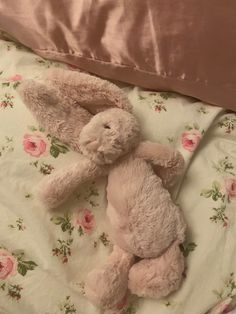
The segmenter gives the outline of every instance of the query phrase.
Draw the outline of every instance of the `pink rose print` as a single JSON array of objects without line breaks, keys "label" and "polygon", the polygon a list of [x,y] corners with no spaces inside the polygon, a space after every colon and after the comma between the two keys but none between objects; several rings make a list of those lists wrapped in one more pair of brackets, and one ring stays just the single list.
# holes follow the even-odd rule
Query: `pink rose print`
[{"label": "pink rose print", "polygon": [[231,304],[232,298],[228,298],[219,303],[213,308],[211,310],[209,313],[210,314],[226,314],[231,312],[231,311],[236,307]]},{"label": "pink rose print", "polygon": [[95,226],[95,219],[93,214],[90,210],[86,209],[81,210],[83,211],[79,210],[79,216],[76,220],[75,223],[76,227],[82,227],[85,233],[90,234],[94,230]]},{"label": "pink rose print", "polygon": [[225,180],[225,184],[226,192],[231,200],[236,200],[236,180],[232,178],[226,178]]},{"label": "pink rose print", "polygon": [[48,153],[47,149],[48,147],[48,143],[43,134],[39,133],[36,133],[32,134],[25,134],[24,137],[23,144],[25,152],[29,154],[34,157],[38,157],[42,155],[46,155]]},{"label": "pink rose print", "polygon": [[13,256],[7,251],[3,249],[0,249],[0,279],[4,280],[10,277],[15,275],[17,272],[17,265],[18,265],[17,261],[14,256]]},{"label": "pink rose print", "polygon": [[120,311],[125,308],[128,304],[128,302],[127,293],[122,300],[116,305],[116,309],[119,311]]},{"label": "pink rose print", "polygon": [[21,81],[22,80],[22,76],[18,74],[17,74],[13,76],[8,79],[10,81],[14,82]]},{"label": "pink rose print", "polygon": [[225,306],[222,313],[225,314],[229,313],[235,308],[231,305],[229,304]]},{"label": "pink rose print", "polygon": [[190,130],[192,131],[187,131],[182,134],[182,144],[185,150],[188,150],[189,152],[193,152],[197,147],[201,139],[201,133],[197,130]]}]

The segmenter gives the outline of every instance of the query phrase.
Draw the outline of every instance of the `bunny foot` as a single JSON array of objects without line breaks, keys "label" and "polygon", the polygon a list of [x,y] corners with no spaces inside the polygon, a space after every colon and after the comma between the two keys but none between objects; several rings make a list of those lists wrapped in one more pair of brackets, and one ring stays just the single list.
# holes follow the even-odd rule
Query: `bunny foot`
[{"label": "bunny foot", "polygon": [[88,276],[85,288],[85,292],[87,297],[96,305],[104,309],[110,309],[117,308],[118,311],[119,306],[122,301],[126,297],[128,284],[128,275],[130,268],[134,262],[134,258],[131,254],[127,253],[116,246],[113,251],[109,258],[108,262],[102,268],[91,271]]},{"label": "bunny foot", "polygon": [[168,295],[179,288],[182,281],[184,269],[184,258],[179,248],[178,244],[173,244],[163,255],[155,259],[145,259],[133,265],[129,273],[129,281],[128,286],[131,292],[141,297],[148,297],[157,299]]}]

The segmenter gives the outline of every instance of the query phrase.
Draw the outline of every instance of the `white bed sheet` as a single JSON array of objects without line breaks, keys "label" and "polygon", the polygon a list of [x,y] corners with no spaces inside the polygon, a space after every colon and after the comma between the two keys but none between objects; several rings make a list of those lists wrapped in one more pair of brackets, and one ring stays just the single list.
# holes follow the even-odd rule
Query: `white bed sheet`
[{"label": "white bed sheet", "polygon": [[[78,189],[73,201],[65,204],[63,212],[48,212],[40,206],[34,194],[34,188],[44,176],[76,159],[77,155],[41,129],[19,98],[16,89],[23,79],[36,78],[48,68],[57,66],[71,68],[70,66],[45,60],[17,44],[1,40],[0,46],[0,218],[0,314],[56,314],[63,313],[96,314],[102,312],[91,304],[84,296],[84,283],[87,273],[96,266],[103,264],[111,250],[111,246],[104,218],[106,205],[105,180],[98,180]],[[182,152],[186,161],[186,173],[173,193],[173,197],[182,208],[188,224],[188,238],[183,248],[187,263],[186,277],[180,290],[169,297],[161,300],[134,299],[132,303],[122,314],[204,314],[217,303],[230,297],[230,303],[236,291],[235,273],[236,269],[236,226],[235,222],[236,200],[236,115],[217,107],[209,106],[196,100],[171,93],[162,93],[143,91],[136,87],[125,87],[125,89],[134,108],[134,112],[142,124],[143,137],[155,141],[171,145]]]}]

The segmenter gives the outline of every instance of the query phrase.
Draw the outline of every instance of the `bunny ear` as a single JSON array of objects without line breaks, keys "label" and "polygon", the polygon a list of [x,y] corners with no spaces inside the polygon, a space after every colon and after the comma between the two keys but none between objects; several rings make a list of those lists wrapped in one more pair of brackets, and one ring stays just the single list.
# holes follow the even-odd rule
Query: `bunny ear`
[{"label": "bunny ear", "polygon": [[43,127],[53,136],[54,136],[70,146],[73,150],[79,151],[78,138],[81,131],[85,124],[89,122],[92,116],[87,110],[79,106],[73,108],[70,101],[65,98],[61,98],[60,94],[57,89],[40,83],[33,80],[26,80],[18,87],[18,91],[23,101],[30,110],[38,122]]},{"label": "bunny ear", "polygon": [[107,81],[88,74],[72,71],[60,69],[47,70],[45,78],[45,85],[33,80],[29,80],[22,82],[18,89],[19,93],[27,107],[29,108],[39,123],[51,134],[67,144],[74,150],[79,151],[79,146],[78,141],[81,130],[91,119],[92,115],[110,108],[119,108],[131,112],[132,107],[123,91],[115,85]]},{"label": "bunny ear", "polygon": [[61,69],[51,69],[46,72],[45,78],[48,84],[53,87],[60,91],[61,95],[69,98],[76,104],[88,110],[90,113],[95,114],[110,108],[118,108],[123,109],[130,112],[132,111],[132,107],[125,93],[119,88],[114,84],[110,82],[94,76],[84,73],[73,71]]}]

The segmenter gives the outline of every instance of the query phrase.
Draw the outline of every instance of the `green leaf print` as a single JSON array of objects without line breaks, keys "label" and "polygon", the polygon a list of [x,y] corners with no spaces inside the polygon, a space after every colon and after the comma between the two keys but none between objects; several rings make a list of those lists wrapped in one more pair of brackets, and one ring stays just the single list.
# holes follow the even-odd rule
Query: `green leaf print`
[{"label": "green leaf print", "polygon": [[136,310],[131,306],[133,305],[129,306],[126,310],[125,308],[121,313],[122,314],[135,314],[136,312]]},{"label": "green leaf print", "polygon": [[68,232],[70,236],[71,235],[74,229],[71,222],[71,216],[68,214],[64,214],[64,216],[55,216],[51,218],[51,220],[54,224],[59,225],[60,225],[63,232]]},{"label": "green leaf print", "polygon": [[171,306],[171,302],[169,301],[167,301],[164,303],[166,307],[167,307]]},{"label": "green leaf print", "polygon": [[52,165],[44,163],[45,162],[42,162],[39,169],[39,172],[43,174],[43,175],[47,175],[51,174],[51,173],[54,169],[54,167]]},{"label": "green leaf print", "polygon": [[71,238],[67,240],[63,240],[59,239],[57,240],[58,244],[57,247],[53,248],[52,250],[53,256],[56,256],[61,258],[63,264],[68,262],[69,255],[70,257],[71,255],[71,246],[73,242],[73,239]]},{"label": "green leaf print", "polygon": [[18,82],[15,82],[13,85],[13,89],[15,89],[21,84],[18,80]]},{"label": "green leaf print", "polygon": [[216,200],[221,199],[223,202],[225,199],[225,195],[220,191],[221,187],[220,183],[218,181],[214,181],[212,184],[212,188],[210,189],[203,189],[200,195],[206,198],[210,198],[211,197],[214,201],[218,201]]},{"label": "green leaf print", "polygon": [[234,114],[229,115],[231,116],[227,116],[223,118],[219,123],[218,121],[218,127],[223,128],[225,132],[225,133],[229,134],[233,131],[234,131],[236,123],[236,115]]},{"label": "green leaf print", "polygon": [[175,142],[173,141],[175,140],[174,137],[167,137],[167,139],[170,144]]},{"label": "green leaf print", "polygon": [[16,89],[21,83],[20,81],[22,80],[22,76],[18,74],[16,74],[10,78],[6,79],[5,80],[4,82],[0,83],[1,87],[4,88],[11,88]]},{"label": "green leaf print", "polygon": [[82,282],[78,282],[78,285],[80,290],[80,294],[85,295],[85,282],[81,281]]},{"label": "green leaf print", "polygon": [[14,148],[13,137],[11,137],[5,136],[5,141],[1,147],[0,145],[0,157],[6,153],[11,152],[15,151],[14,150]]},{"label": "green leaf print", "polygon": [[142,96],[143,95],[138,95],[139,99],[139,100],[143,100],[147,98]]},{"label": "green leaf print", "polygon": [[210,198],[212,195],[212,190],[210,189],[203,189],[200,195],[206,197],[206,198]]},{"label": "green leaf print", "polygon": [[186,124],[185,129],[189,131],[193,129],[193,127],[189,125],[187,125]]},{"label": "green leaf print", "polygon": [[53,61],[42,59],[44,58],[38,57],[34,59],[36,60],[35,61],[40,65],[46,67],[44,68],[49,68],[54,65]]},{"label": "green leaf print", "polygon": [[212,209],[215,211],[215,215],[211,216],[210,219],[212,221],[216,223],[219,221],[221,221],[222,222],[224,227],[226,227],[228,224],[228,218],[225,213],[226,207],[226,205],[222,204],[220,205],[222,206],[215,208]]},{"label": "green leaf print", "polygon": [[155,105],[154,108],[155,111],[161,113],[159,112],[165,111],[166,112],[167,111],[166,107],[162,104],[157,104],[159,105]]},{"label": "green leaf print", "polygon": [[28,129],[33,132],[39,130],[34,126],[28,126]]},{"label": "green leaf print", "polygon": [[7,87],[11,86],[10,85],[10,82],[5,82],[1,84],[2,86],[2,88]]},{"label": "green leaf print", "polygon": [[[110,245],[111,244],[107,234],[104,232],[98,237],[98,240],[106,247]],[[96,248],[97,248],[98,244],[98,241],[94,241],[93,243],[93,247]]]},{"label": "green leaf print", "polygon": [[6,45],[5,45],[8,51],[12,50],[14,48],[16,50],[20,50],[29,52],[30,50],[31,52],[31,49],[22,45],[22,44],[15,42],[6,42]]},{"label": "green leaf print", "polygon": [[[193,125],[187,125],[185,126],[185,130],[189,131],[193,130],[197,130],[200,131],[200,128],[198,124],[196,123],[191,124]],[[204,133],[204,130],[201,132]]]},{"label": "green leaf print", "polygon": [[221,291],[213,290],[212,292],[216,295],[218,299],[222,300],[230,297],[231,299],[236,293],[236,283],[234,277],[234,272],[230,273],[229,277],[225,283],[224,287]]},{"label": "green leaf print", "polygon": [[22,274],[20,275],[25,276],[27,272],[27,267],[24,265],[18,264],[18,269],[17,269],[19,274]]},{"label": "green leaf print", "polygon": [[[47,140],[51,142],[50,149],[50,153],[52,157],[57,158],[60,154],[64,154],[68,152],[69,150],[69,148],[58,139],[55,137],[54,137],[49,134],[47,134]],[[44,163],[41,164],[40,172],[43,174],[50,174],[53,169],[54,169],[51,165]],[[31,125],[27,127],[30,131],[34,132],[38,131],[42,133],[46,131],[45,130],[42,126],[36,127],[32,125]],[[35,165],[36,167],[38,166],[36,165]]]},{"label": "green leaf print", "polygon": [[79,236],[83,236],[84,234],[84,233],[83,229],[80,225],[78,229]]},{"label": "green leaf print", "polygon": [[231,170],[234,170],[234,167],[232,162],[230,161],[228,156],[226,156],[222,159],[218,160],[218,162],[216,163],[213,162],[213,167],[218,173],[223,174],[229,174],[234,176],[236,174]]},{"label": "green leaf print", "polygon": [[[13,257],[17,260],[17,270],[20,275],[25,276],[29,270],[34,270],[38,265],[33,261],[29,260],[25,260],[25,256],[24,251],[20,250],[17,250],[11,253]],[[1,247],[4,249],[9,252],[5,247]]]},{"label": "green leaf print", "polygon": [[55,158],[57,158],[61,152],[61,154],[64,154],[69,151],[68,147],[61,143],[57,138],[53,137],[52,136],[51,141],[50,154]]},{"label": "green leaf print", "polygon": [[65,301],[61,303],[59,309],[60,307],[60,313],[65,314],[73,314],[77,313],[77,311],[74,304],[72,304],[70,300],[70,296],[66,296],[66,297]]},{"label": "green leaf print", "polygon": [[51,221],[55,223],[53,224],[59,225],[63,223],[64,222],[64,218],[62,217],[55,217],[51,218]]},{"label": "green leaf print", "polygon": [[176,95],[174,93],[168,92],[161,92],[160,94],[160,98],[161,97],[166,100],[170,98],[176,98]]},{"label": "green leaf print", "polygon": [[110,245],[110,241],[107,234],[104,232],[99,236],[99,240],[104,244],[102,245],[106,246]]},{"label": "green leaf print", "polygon": [[89,203],[92,207],[96,207],[99,206],[99,205],[94,198],[98,197],[99,195],[97,187],[95,186],[95,182],[92,182],[92,183],[85,191],[83,199]]},{"label": "green leaf print", "polygon": [[19,274],[22,274],[20,275],[25,276],[27,272],[27,271],[31,271],[35,269],[36,266],[38,266],[35,262],[31,261],[22,260],[21,258],[18,258],[18,267],[17,269]]},{"label": "green leaf print", "polygon": [[201,107],[197,109],[197,112],[204,114],[208,114],[209,112],[206,108],[205,106],[199,106]]},{"label": "green leaf print", "polygon": [[6,93],[0,98],[0,107],[4,109],[9,108],[7,107],[13,108],[14,104],[13,102],[14,96],[10,95],[12,94]]},{"label": "green leaf print", "polygon": [[21,292],[23,289],[23,287],[19,285],[17,285],[9,284],[8,287],[8,293],[7,295],[13,299],[18,301],[19,300],[21,299]]},{"label": "green leaf print", "polygon": [[50,153],[52,157],[57,158],[58,157],[60,152],[59,151],[57,148],[58,147],[51,146],[50,149]]},{"label": "green leaf print", "polygon": [[44,162],[34,161],[36,162],[30,162],[30,165],[33,166],[38,169],[40,173],[44,175],[48,175],[52,173],[52,172],[55,168],[50,164],[48,164]]},{"label": "green leaf print", "polygon": [[191,253],[189,252],[193,252],[197,246],[196,243],[192,242],[184,242],[186,243],[182,243],[180,246],[180,249],[182,252],[184,256],[185,257],[186,257]]},{"label": "green leaf print", "polygon": [[16,224],[14,225],[12,224],[8,225],[9,228],[14,229],[18,229],[20,231],[24,231],[26,228],[23,222],[23,218],[19,218],[16,220]]},{"label": "green leaf print", "polygon": [[[203,189],[200,195],[206,198],[211,198],[215,202],[221,201],[221,202],[218,207],[214,207],[211,209],[215,212],[214,213],[210,218],[212,222],[216,223],[220,222],[224,228],[228,226],[228,218],[226,214],[227,204],[228,203],[230,203],[230,199],[228,195],[221,192],[222,188],[221,189],[221,184],[217,181],[213,181],[211,189]],[[224,159],[222,164],[218,167],[217,165],[217,171],[222,171],[222,166],[225,170],[225,166],[224,162],[225,162]]]}]

